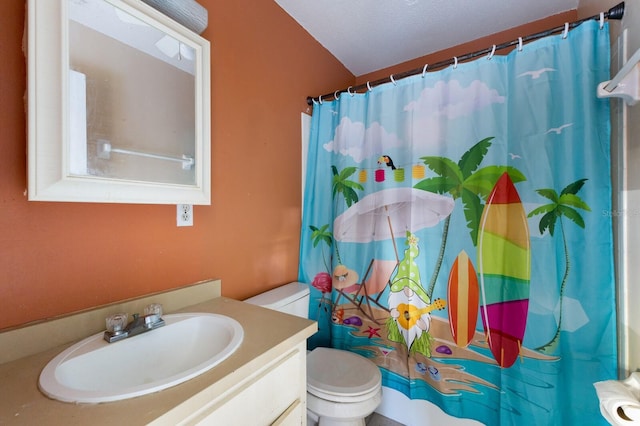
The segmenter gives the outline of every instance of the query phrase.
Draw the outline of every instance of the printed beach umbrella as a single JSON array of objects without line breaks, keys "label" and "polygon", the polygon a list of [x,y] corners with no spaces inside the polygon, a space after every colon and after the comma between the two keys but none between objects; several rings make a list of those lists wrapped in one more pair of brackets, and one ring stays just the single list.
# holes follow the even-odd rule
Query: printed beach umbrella
[{"label": "printed beach umbrella", "polygon": [[405,188],[389,188],[369,194],[353,205],[335,219],[333,229],[334,238],[338,241],[345,242],[357,242],[362,243],[392,239],[397,261],[399,261],[395,240],[394,231],[408,231],[415,232],[421,229],[434,226],[451,214],[455,203],[452,198],[419,189],[403,187]]},{"label": "printed beach umbrella", "polygon": [[[425,228],[435,226],[450,215],[454,206],[453,198],[414,188],[392,188],[375,192],[364,197],[335,219],[334,224],[334,237],[337,241],[366,243],[391,239],[399,268],[396,276],[390,281],[393,283],[389,297],[389,308],[391,315],[387,321],[387,326],[390,331],[389,339],[405,344],[410,351],[417,351],[429,356],[431,339],[428,333],[430,321],[430,313],[433,308],[427,295],[420,282],[418,266],[415,262],[418,252],[418,239],[413,233]],[[408,248],[401,263],[396,245],[394,232],[406,232]]]}]

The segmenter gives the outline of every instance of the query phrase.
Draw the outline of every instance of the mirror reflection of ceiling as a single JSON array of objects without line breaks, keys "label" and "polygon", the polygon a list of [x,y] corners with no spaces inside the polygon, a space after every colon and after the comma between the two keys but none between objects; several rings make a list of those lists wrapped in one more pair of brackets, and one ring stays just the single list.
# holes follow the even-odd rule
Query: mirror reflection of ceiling
[{"label": "mirror reflection of ceiling", "polygon": [[121,42],[193,75],[195,71],[194,61],[195,57],[195,50],[190,46],[165,33],[130,14],[102,0],[69,0],[69,19],[91,28],[103,34]]}]

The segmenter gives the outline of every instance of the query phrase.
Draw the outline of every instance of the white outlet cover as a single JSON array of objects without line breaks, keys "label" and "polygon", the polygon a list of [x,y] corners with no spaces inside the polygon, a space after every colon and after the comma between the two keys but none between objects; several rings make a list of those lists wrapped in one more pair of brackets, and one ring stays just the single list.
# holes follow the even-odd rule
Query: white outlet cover
[{"label": "white outlet cover", "polygon": [[177,204],[177,213],[176,218],[178,227],[185,226],[193,226],[193,206],[189,204]]}]

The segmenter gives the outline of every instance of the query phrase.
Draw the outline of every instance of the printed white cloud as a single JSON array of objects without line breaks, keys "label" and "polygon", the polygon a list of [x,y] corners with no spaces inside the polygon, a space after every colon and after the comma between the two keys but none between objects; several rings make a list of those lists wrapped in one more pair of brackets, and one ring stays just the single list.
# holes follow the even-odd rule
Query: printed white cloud
[{"label": "printed white cloud", "polygon": [[[475,111],[485,108],[493,104],[505,102],[505,97],[499,95],[498,91],[489,87],[483,82],[479,80],[472,81],[467,87],[463,87],[458,80],[452,80],[448,82],[439,81],[432,88],[425,88],[417,99],[409,103],[403,108],[405,112],[411,112],[411,117],[406,124],[407,137],[411,138],[414,148],[440,143],[441,139],[445,136],[442,131],[447,128],[445,121],[470,115]],[[392,149],[400,146],[400,141],[396,135],[387,131],[379,122],[374,122],[367,128],[363,122],[353,121],[347,117],[343,117],[335,131],[334,138],[323,146],[325,150],[352,157],[356,163],[360,163],[365,159],[375,157],[387,153]]]},{"label": "printed white cloud", "polygon": [[404,111],[411,111],[420,116],[427,115],[443,115],[450,119],[469,115],[476,110],[483,108],[495,103],[505,103],[505,97],[498,94],[497,90],[489,88],[485,83],[479,80],[475,80],[467,87],[462,87],[458,80],[452,80],[448,82],[438,81],[433,88],[426,88],[421,92],[420,97],[416,100],[411,102],[404,107]]},{"label": "printed white cloud", "polygon": [[467,87],[463,87],[457,79],[449,81],[438,81],[434,87],[425,88],[417,99],[409,103],[404,107],[404,111],[412,113],[412,117],[407,122],[407,137],[412,141],[415,151],[430,152],[438,146],[448,137],[448,133],[454,125],[447,122],[450,120],[468,116],[476,111],[490,106],[494,104],[501,104],[505,102],[505,97],[500,95],[497,90],[492,89],[480,80],[474,80]]},{"label": "printed white cloud", "polygon": [[[581,328],[589,322],[589,318],[584,309],[580,301],[569,297],[564,296],[561,304],[559,299],[554,310],[554,317],[557,324],[561,323],[561,329],[570,332],[574,332]],[[560,323],[560,311],[562,309],[562,320]]]},{"label": "printed white cloud", "polygon": [[392,148],[400,146],[400,141],[394,134],[387,132],[385,128],[378,122],[373,122],[369,128],[365,128],[364,122],[353,122],[349,117],[344,117],[336,128],[333,140],[323,145],[324,149],[330,152],[335,152],[346,156],[350,156],[358,163],[367,158],[378,156]]}]

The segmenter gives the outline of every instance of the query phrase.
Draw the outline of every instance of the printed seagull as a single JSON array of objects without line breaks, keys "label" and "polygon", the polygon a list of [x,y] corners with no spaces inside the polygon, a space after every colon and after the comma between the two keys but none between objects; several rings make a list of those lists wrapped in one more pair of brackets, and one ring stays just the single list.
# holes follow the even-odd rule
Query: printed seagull
[{"label": "printed seagull", "polygon": [[521,77],[529,75],[533,79],[537,79],[545,72],[557,71],[555,69],[551,68],[543,68],[538,70],[528,71],[518,75],[518,77]]},{"label": "printed seagull", "polygon": [[509,153],[509,156],[510,154],[512,160],[518,158],[518,159],[523,158],[520,155],[512,153]]},{"label": "printed seagull", "polygon": [[556,128],[551,128],[544,134],[547,134],[553,132],[554,132],[559,135],[565,127],[566,128],[572,126],[573,123],[568,123]]}]

